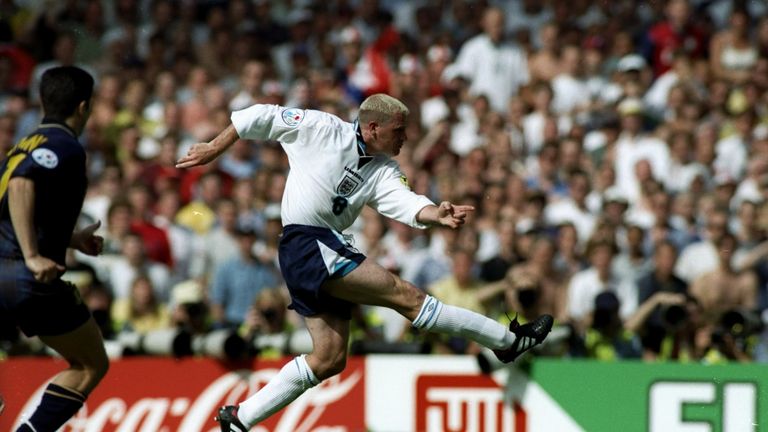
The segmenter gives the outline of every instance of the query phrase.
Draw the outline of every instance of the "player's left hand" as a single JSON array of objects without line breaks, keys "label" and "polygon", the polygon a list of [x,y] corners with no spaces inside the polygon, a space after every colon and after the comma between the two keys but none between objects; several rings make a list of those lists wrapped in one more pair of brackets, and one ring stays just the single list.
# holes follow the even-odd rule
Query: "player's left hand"
[{"label": "player's left hand", "polygon": [[475,210],[474,206],[464,205],[455,205],[447,201],[442,201],[438,207],[438,221],[441,225],[449,227],[454,229],[465,223],[466,216]]},{"label": "player's left hand", "polygon": [[72,247],[87,255],[95,256],[100,254],[103,249],[104,238],[93,233],[101,226],[101,221],[99,220],[74,234],[75,238],[73,240]]},{"label": "player's left hand", "polygon": [[218,148],[211,142],[206,143],[198,143],[191,146],[187,153],[187,155],[178,160],[176,164],[176,168],[188,168],[206,164],[217,158],[225,150],[222,148]]}]

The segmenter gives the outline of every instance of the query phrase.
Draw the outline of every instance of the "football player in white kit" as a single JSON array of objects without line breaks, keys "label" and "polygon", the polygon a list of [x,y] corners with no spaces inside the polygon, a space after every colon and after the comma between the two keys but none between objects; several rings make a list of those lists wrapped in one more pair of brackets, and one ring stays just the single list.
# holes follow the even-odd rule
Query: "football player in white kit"
[{"label": "football player in white kit", "polygon": [[445,201],[437,205],[410,190],[397,162],[393,160],[405,142],[408,108],[398,100],[383,93],[369,96],[361,105],[357,122],[349,123],[325,112],[258,104],[232,114],[231,125],[210,142],[193,145],[186,156],[178,161],[177,167],[184,168],[209,163],[240,138],[278,141],[288,156],[290,168],[281,207],[283,230],[279,248],[279,263],[292,299],[291,307],[304,317],[313,342],[313,351],[286,364],[268,384],[239,405],[221,407],[216,418],[223,431],[246,431],[300,396],[303,392],[344,369],[347,355],[350,311],[353,304],[377,305],[392,308],[411,321],[415,328],[468,338],[493,350],[502,362],[510,362],[529,349],[542,342],[551,329],[554,320],[548,314],[522,326],[515,319],[509,329],[497,322],[474,312],[443,303],[383,268],[357,251],[344,239],[342,232],[354,222],[365,204],[384,215],[416,228],[438,225],[458,228],[474,208]]}]

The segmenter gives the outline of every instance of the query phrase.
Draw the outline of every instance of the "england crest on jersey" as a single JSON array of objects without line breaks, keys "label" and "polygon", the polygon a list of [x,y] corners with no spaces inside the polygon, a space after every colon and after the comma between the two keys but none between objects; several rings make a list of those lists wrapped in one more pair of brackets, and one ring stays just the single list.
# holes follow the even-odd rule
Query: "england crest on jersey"
[{"label": "england crest on jersey", "polygon": [[359,186],[360,182],[349,174],[345,174],[344,178],[341,181],[338,185],[336,189],[336,193],[340,196],[347,197],[353,194]]}]

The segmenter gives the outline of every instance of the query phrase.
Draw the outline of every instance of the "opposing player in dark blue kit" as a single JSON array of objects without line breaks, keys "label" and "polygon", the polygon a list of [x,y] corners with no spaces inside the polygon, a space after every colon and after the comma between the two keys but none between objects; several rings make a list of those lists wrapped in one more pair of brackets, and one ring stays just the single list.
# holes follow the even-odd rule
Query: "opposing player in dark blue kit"
[{"label": "opposing player in dark blue kit", "polygon": [[89,118],[94,81],[87,72],[75,67],[58,67],[47,70],[42,77],[40,91],[44,117],[38,129],[15,145],[0,166],[0,314],[9,316],[27,336],[37,336],[69,362],[69,367],[57,375],[46,388],[39,406],[16,432],[40,432],[55,431],[80,409],[88,395],[107,372],[108,362],[100,332],[75,286],[62,280],[66,250],[70,247],[90,255],[101,253],[103,238],[93,235],[100,223],[93,224],[79,231],[75,231],[87,186],[85,151],[77,139]]}]

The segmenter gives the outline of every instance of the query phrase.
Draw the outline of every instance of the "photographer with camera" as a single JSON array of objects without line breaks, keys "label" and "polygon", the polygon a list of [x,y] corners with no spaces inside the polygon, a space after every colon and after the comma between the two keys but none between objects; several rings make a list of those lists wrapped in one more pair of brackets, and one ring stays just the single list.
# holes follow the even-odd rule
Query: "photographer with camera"
[{"label": "photographer with camera", "polygon": [[708,347],[710,328],[704,325],[702,318],[701,308],[695,299],[683,293],[678,293],[663,291],[658,291],[645,300],[636,311],[625,323],[625,328],[640,335],[643,348],[643,359],[648,361],[659,360],[674,360],[682,362],[697,361],[703,357]]},{"label": "photographer with camera", "polygon": [[710,348],[707,352],[704,360],[708,363],[722,363],[730,361],[745,362],[752,362],[751,354],[757,342],[757,337],[764,327],[759,315],[751,310],[745,309],[732,309],[723,313],[711,333],[710,338]]},{"label": "photographer with camera", "polygon": [[584,353],[586,357],[602,361],[614,361],[620,359],[640,358],[642,350],[640,342],[634,330],[624,325],[619,314],[621,303],[616,294],[611,291],[603,291],[594,298],[594,306],[591,316],[591,321],[585,332],[583,341]]}]

